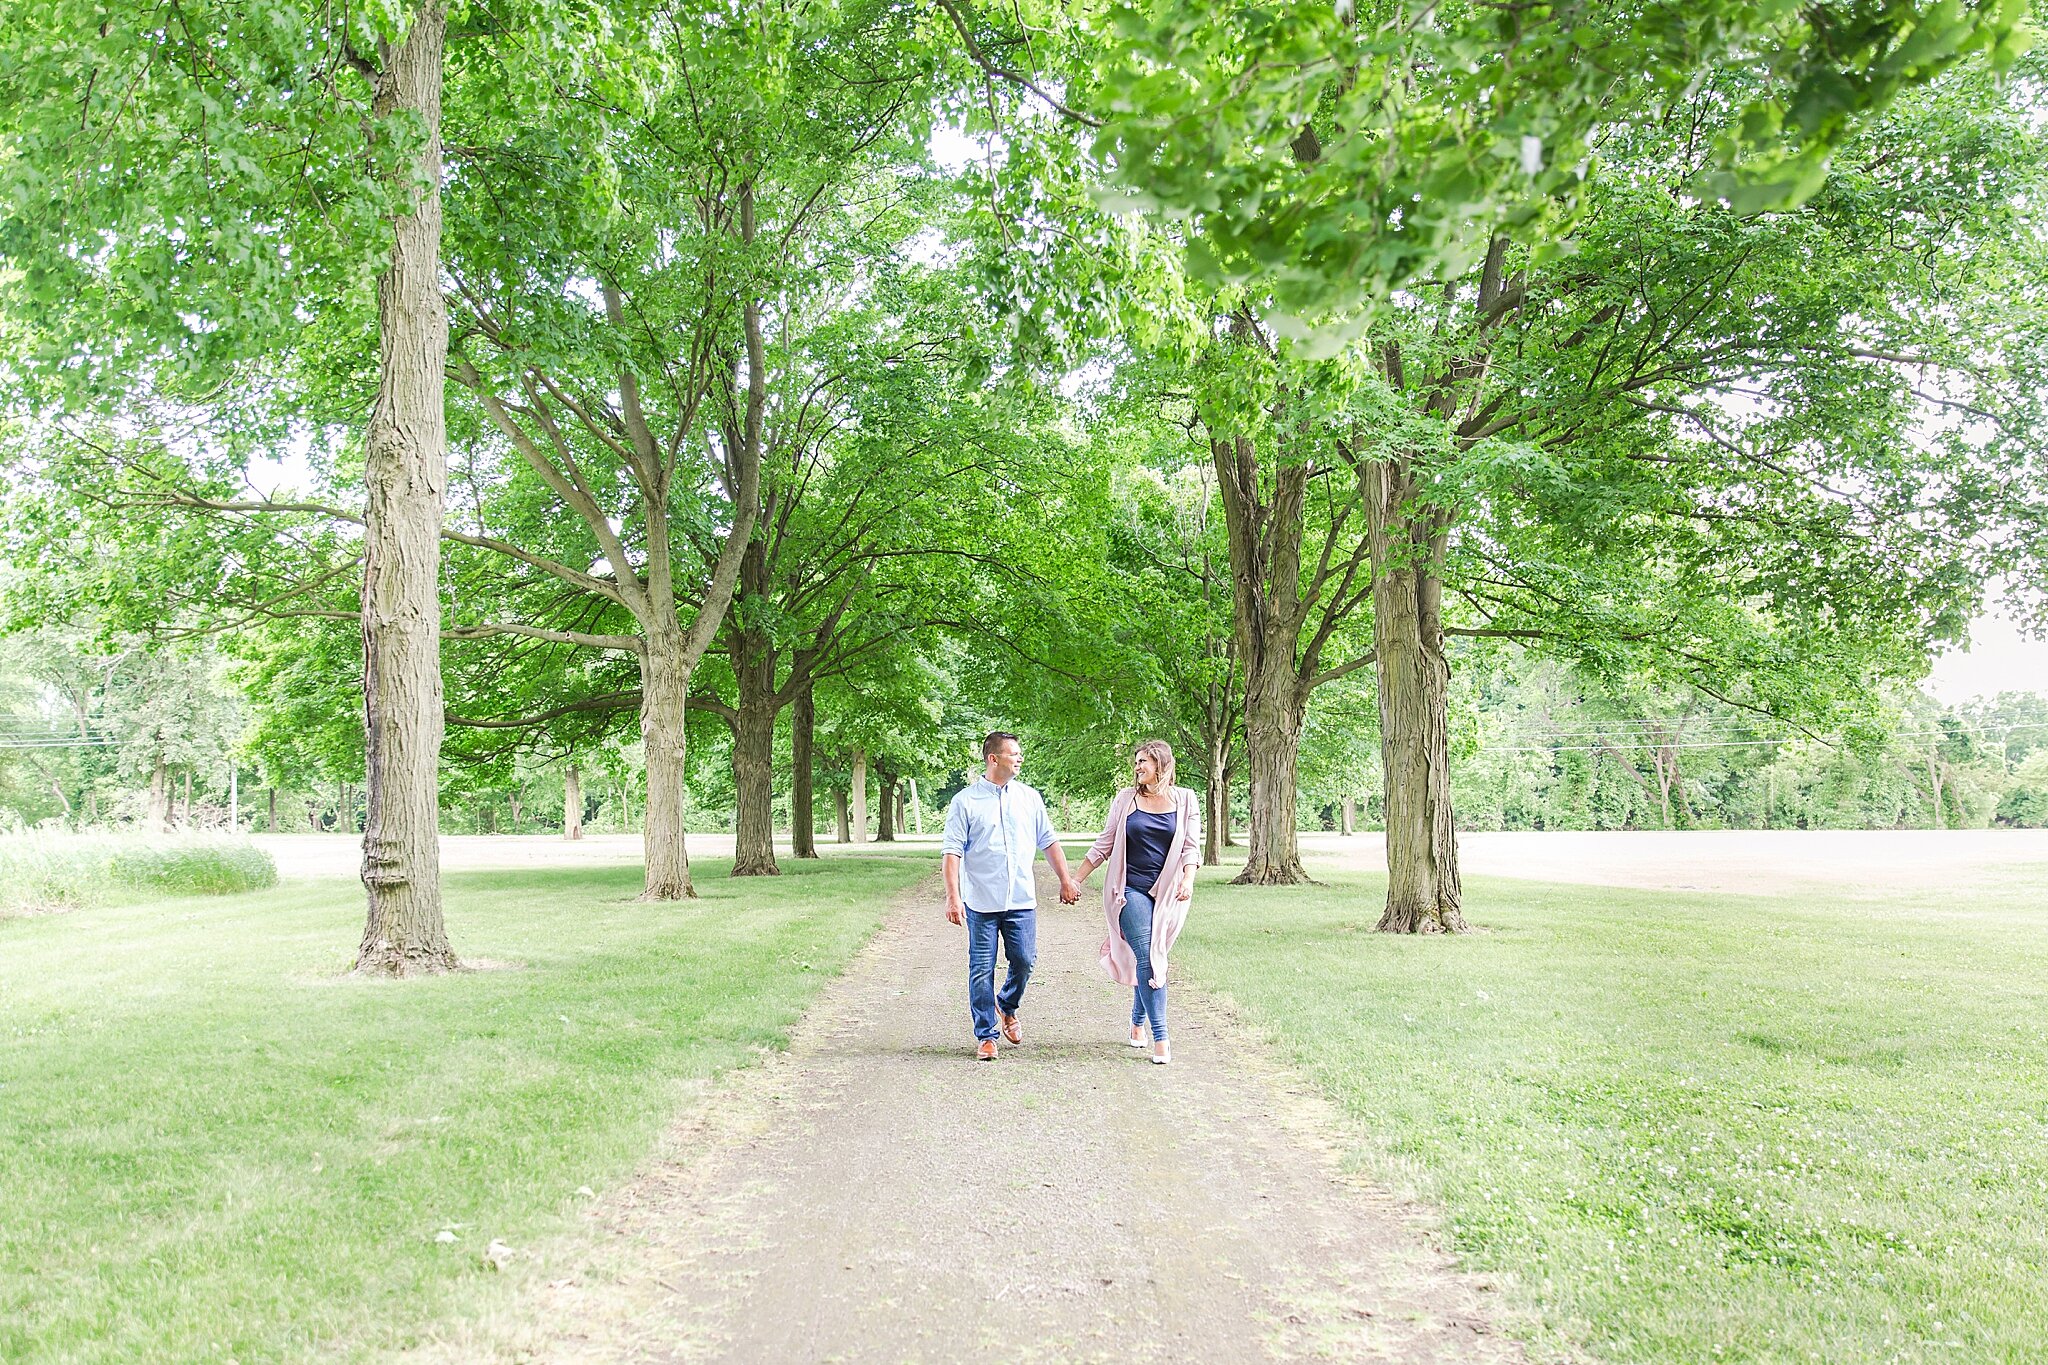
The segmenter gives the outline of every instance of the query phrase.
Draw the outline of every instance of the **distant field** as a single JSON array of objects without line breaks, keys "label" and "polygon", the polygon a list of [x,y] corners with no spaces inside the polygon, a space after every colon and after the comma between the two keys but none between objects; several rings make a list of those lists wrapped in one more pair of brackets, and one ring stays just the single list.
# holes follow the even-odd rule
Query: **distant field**
[{"label": "distant field", "polygon": [[[1861,893],[1990,886],[2029,882],[2048,888],[2048,830],[1901,831],[1473,832],[1460,837],[1466,875],[1661,889],[1767,894],[1831,889]],[[451,835],[442,838],[443,864],[452,870],[638,864],[643,852],[640,835],[601,834],[572,843],[551,835]],[[254,844],[272,853],[285,877],[355,877],[360,859],[359,836],[281,834],[252,836]],[[1383,837],[1370,831],[1348,837],[1314,831],[1300,835],[1305,855],[1325,866],[1372,874],[1384,870]],[[892,843],[843,846],[820,840],[827,856],[899,854],[937,859],[938,836],[929,832]],[[688,843],[693,858],[727,858],[732,853],[731,835],[692,833]],[[1092,838],[1096,830],[1069,832],[1069,839]],[[1243,849],[1232,848],[1225,859],[1242,861]]]},{"label": "distant field", "polygon": [[[1861,840],[1836,842],[1876,861],[1853,894],[1707,895],[1471,879],[1466,910],[1482,932],[1453,939],[1394,938],[1370,933],[1384,894],[1381,877],[1320,867],[1325,887],[1286,891],[1204,886],[1178,959],[1195,981],[1230,996],[1351,1118],[1357,1161],[1441,1208],[1460,1254],[1510,1280],[1508,1298],[1540,1345],[1584,1348],[1607,1365],[1721,1361],[2019,1365],[2048,1358],[2048,893],[2025,864],[1949,872],[1968,890],[1873,892],[1905,859]],[[1554,835],[1567,844],[1650,837]]]}]

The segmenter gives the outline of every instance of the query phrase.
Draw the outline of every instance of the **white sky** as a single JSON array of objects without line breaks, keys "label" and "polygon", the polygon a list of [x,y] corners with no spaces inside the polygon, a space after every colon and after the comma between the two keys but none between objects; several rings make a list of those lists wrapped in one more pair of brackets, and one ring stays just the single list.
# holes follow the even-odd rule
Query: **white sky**
[{"label": "white sky", "polygon": [[1971,648],[1955,651],[1935,659],[1925,687],[1944,704],[1953,705],[2005,691],[2028,691],[2048,693],[2048,642],[2026,637],[2010,622],[1994,615],[1978,619],[1970,629]]}]

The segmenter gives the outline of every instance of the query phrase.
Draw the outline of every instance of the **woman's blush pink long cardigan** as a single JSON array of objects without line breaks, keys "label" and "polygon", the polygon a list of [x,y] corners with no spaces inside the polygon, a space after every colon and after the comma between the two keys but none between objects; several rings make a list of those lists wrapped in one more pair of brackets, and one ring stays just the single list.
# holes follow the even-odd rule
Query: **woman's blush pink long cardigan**
[{"label": "woman's blush pink long cardigan", "polygon": [[[1201,834],[1196,796],[1191,789],[1176,787],[1170,790],[1177,813],[1175,834],[1160,873],[1149,892],[1154,902],[1150,950],[1151,986],[1165,985],[1169,953],[1185,922],[1191,902],[1176,899],[1172,893],[1183,870],[1201,864]],[[1136,956],[1123,935],[1120,922],[1126,887],[1126,830],[1128,817],[1137,807],[1136,787],[1125,787],[1115,795],[1104,830],[1089,850],[1087,858],[1105,866],[1104,901],[1108,932],[1099,957],[1108,974],[1121,985],[1137,986]]]}]

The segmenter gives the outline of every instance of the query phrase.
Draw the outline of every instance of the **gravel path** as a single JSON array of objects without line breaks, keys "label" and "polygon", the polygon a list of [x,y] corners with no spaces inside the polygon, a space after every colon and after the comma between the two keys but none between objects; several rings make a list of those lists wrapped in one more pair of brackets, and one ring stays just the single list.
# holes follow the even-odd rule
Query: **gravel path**
[{"label": "gravel path", "polygon": [[1224,1361],[1319,1359],[1412,1362],[1519,1362],[1519,1350],[1490,1326],[1490,1295],[1434,1248],[1421,1212],[1339,1173],[1330,1138],[1335,1120],[1217,1008],[1177,984],[1173,1066],[1157,1068],[1123,1042],[1129,999],[1095,965],[1102,929],[1098,898],[1065,909],[1042,877],[1039,965],[1021,1011],[1025,1042],[987,1065],[973,1062],[965,999],[964,931],[943,923],[935,880],[895,905],[875,939],[801,1024],[789,1051],[723,1083],[673,1136],[669,1155],[595,1212],[591,1245],[529,1273],[533,1288],[510,1319],[477,1324],[424,1355],[559,1361]]}]

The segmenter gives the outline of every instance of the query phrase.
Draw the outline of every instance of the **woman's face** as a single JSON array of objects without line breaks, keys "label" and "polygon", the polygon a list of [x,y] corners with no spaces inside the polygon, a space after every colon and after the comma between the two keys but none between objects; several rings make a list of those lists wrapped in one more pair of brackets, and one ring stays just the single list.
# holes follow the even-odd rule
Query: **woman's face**
[{"label": "woman's face", "polygon": [[1158,773],[1157,763],[1150,754],[1140,752],[1133,757],[1133,771],[1138,784],[1149,787],[1157,781]]}]

